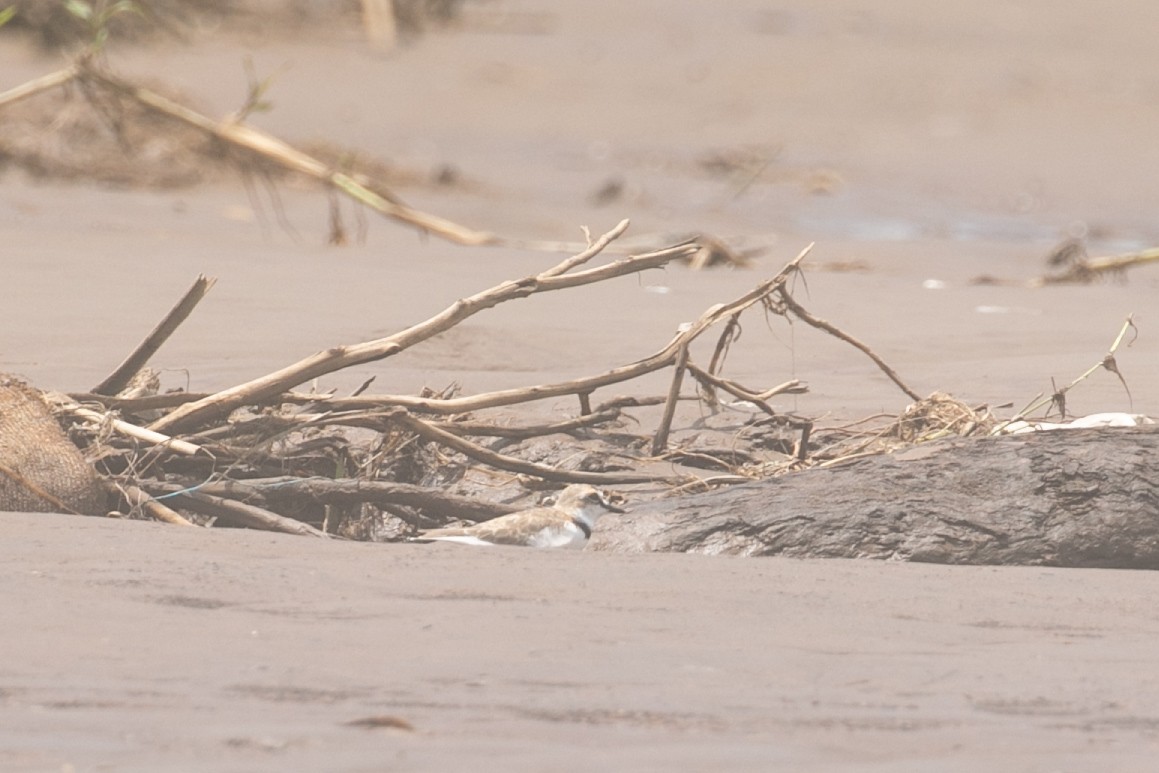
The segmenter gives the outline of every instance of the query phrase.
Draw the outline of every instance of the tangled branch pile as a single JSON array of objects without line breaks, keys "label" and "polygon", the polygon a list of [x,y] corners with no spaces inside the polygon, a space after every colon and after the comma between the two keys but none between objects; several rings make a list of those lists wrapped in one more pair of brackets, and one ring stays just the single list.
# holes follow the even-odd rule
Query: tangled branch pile
[{"label": "tangled branch pile", "polygon": [[[501,284],[457,301],[432,318],[385,338],[328,349],[277,371],[213,394],[156,393],[156,380],[144,365],[213,284],[203,276],[123,365],[89,393],[48,396],[55,411],[117,501],[114,510],[178,523],[233,524],[318,536],[335,535],[362,539],[393,540],[452,519],[479,521],[510,512],[527,491],[571,482],[647,487],[641,497],[744,481],[819,464],[900,441],[895,430],[813,432],[812,421],[776,412],[767,402],[775,395],[806,390],[797,380],[756,390],[723,375],[727,351],[747,309],[793,316],[824,327],[793,299],[787,284],[808,252],[807,248],[774,276],[734,300],[713,305],[648,357],[575,380],[479,394],[374,395],[361,392],[348,397],[295,391],[301,384],[348,367],[387,358],[448,330],[478,312],[518,298],[595,283],[665,265],[699,248],[691,242],[586,268],[628,226],[626,220],[578,254],[541,273]],[[727,447],[698,447],[668,442],[678,401],[695,399],[719,414],[745,407],[743,423]],[[669,391],[663,396],[614,398],[593,404],[594,392],[664,369],[672,371]],[[574,416],[547,424],[512,424],[509,409],[541,400],[575,396]],[[701,367],[688,352],[693,341],[720,327],[710,363]],[[647,431],[631,413],[651,406],[663,409]],[[696,397],[683,394],[685,375],[696,383]],[[510,494],[507,503],[496,502],[495,490]],[[479,491],[490,490],[490,498],[464,495]],[[729,406],[720,399],[723,392],[737,401]]]}]

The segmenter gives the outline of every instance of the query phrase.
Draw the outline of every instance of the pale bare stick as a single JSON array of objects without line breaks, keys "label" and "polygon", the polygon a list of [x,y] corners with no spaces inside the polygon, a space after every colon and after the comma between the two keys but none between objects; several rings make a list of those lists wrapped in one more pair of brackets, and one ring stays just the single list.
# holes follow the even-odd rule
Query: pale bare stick
[{"label": "pale bare stick", "polygon": [[23,99],[65,84],[77,77],[80,69],[74,65],[40,77],[3,92],[0,92],[0,108],[6,107]]},{"label": "pale bare stick", "polygon": [[179,494],[172,490],[178,488],[172,484],[157,483],[152,481],[145,481],[141,484],[150,490],[172,495],[174,499],[190,510],[228,520],[247,527],[270,531],[323,538],[329,538],[329,535],[305,523],[279,515],[263,508],[233,500],[201,493],[195,490],[180,490]]},{"label": "pale bare stick", "polygon": [[862,351],[912,400],[917,401],[921,400],[920,396],[903,382],[897,374],[875,353],[865,344],[826,321],[814,316],[793,299],[790,293],[782,288],[778,294],[789,309],[801,320],[814,327],[825,331]]},{"label": "pale bare stick", "polygon": [[114,395],[123,390],[128,383],[185,320],[216,282],[216,278],[199,275],[184,295],[131,354],[114,371],[92,390],[95,394]]},{"label": "pale bare stick", "polygon": [[162,446],[178,454],[189,456],[204,455],[211,456],[208,451],[198,445],[141,427],[116,418],[110,415],[79,406],[69,401],[56,401],[62,410],[78,418],[91,421],[99,425],[108,421],[115,431],[149,445]]},{"label": "pale bare stick", "polygon": [[549,480],[572,483],[613,484],[623,484],[680,481],[677,477],[637,473],[593,472],[562,470],[496,453],[451,433],[441,430],[401,409],[394,409],[392,420],[424,439],[445,446],[483,463],[496,468]]},{"label": "pale bare stick", "polygon": [[158,501],[135,485],[125,482],[105,480],[106,489],[115,494],[123,495],[131,507],[139,507],[154,519],[160,521],[174,525],[189,526],[194,526],[194,524],[172,509]]},{"label": "pale bare stick", "polygon": [[456,302],[428,320],[388,337],[348,346],[338,346],[315,354],[290,366],[218,393],[208,398],[181,406],[150,426],[154,430],[174,434],[191,429],[223,416],[243,405],[262,401],[312,379],[349,367],[387,358],[449,329],[475,314],[504,302],[534,294],[584,285],[661,266],[693,249],[688,246],[678,246],[656,252],[624,259],[585,271],[557,276],[530,276],[519,280],[506,282]]},{"label": "pale bare stick", "polygon": [[656,431],[651,448],[652,457],[658,456],[666,449],[671,426],[680,394],[680,390],[688,360],[688,343],[686,342],[678,348],[674,365],[674,370],[661,419]]}]

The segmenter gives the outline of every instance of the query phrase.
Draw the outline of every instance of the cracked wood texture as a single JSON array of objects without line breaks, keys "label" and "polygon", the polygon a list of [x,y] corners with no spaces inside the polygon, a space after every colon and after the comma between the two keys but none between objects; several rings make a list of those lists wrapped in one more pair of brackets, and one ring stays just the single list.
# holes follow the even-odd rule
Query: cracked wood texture
[{"label": "cracked wood texture", "polygon": [[1159,427],[1048,431],[1016,436],[948,441],[755,483],[641,505],[623,516],[603,517],[589,549],[619,552],[683,552],[761,556],[872,558],[955,564],[1030,565],[1159,569]]}]

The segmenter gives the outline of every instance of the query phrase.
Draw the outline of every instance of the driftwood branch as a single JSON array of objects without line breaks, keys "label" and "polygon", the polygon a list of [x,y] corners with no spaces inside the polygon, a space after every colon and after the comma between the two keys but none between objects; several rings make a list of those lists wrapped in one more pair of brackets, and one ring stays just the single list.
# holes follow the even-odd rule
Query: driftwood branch
[{"label": "driftwood branch", "polygon": [[354,410],[388,406],[405,408],[411,411],[446,415],[463,413],[573,394],[578,395],[589,394],[598,388],[630,380],[673,364],[681,347],[694,340],[720,320],[740,312],[760,302],[783,285],[812,248],[810,244],[775,276],[731,302],[710,307],[694,322],[684,328],[659,351],[638,361],[596,375],[559,383],[533,386],[453,398],[429,398],[393,395],[371,396],[364,395],[354,398],[310,398],[334,410]]},{"label": "driftwood branch", "polygon": [[613,262],[587,271],[563,275],[542,274],[506,282],[456,302],[430,319],[388,337],[353,345],[333,347],[280,370],[218,393],[208,398],[182,406],[150,426],[153,430],[172,433],[187,431],[226,415],[238,407],[267,399],[306,381],[349,367],[387,358],[449,329],[475,314],[504,302],[538,293],[580,286],[661,266],[693,249],[687,245],[678,245],[670,248]]},{"label": "driftwood branch", "polygon": [[193,526],[191,522],[174,510],[160,502],[137,486],[127,482],[110,480],[106,482],[106,488],[109,492],[119,496],[123,496],[131,508],[139,508],[151,517],[157,520],[174,525]]},{"label": "driftwood branch", "polygon": [[141,484],[151,494],[168,496],[176,503],[190,510],[225,520],[231,523],[251,528],[307,536],[327,538],[331,536],[307,524],[250,504],[207,494],[194,490],[180,490],[182,487],[151,481],[146,481]]},{"label": "driftwood branch", "polygon": [[123,390],[131,380],[185,320],[216,282],[216,278],[199,275],[186,293],[133,352],[107,377],[91,390],[95,393],[103,395],[114,395]]}]

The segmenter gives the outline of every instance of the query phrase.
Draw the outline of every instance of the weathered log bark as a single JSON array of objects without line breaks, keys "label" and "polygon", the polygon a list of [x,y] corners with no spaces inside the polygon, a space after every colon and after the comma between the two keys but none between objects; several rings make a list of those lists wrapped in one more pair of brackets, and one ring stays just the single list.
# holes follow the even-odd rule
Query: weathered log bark
[{"label": "weathered log bark", "polygon": [[622,517],[603,517],[589,549],[623,552],[664,551],[758,556],[861,557],[940,563],[1144,568],[1159,569],[1159,426],[1125,429],[1064,430],[918,446],[896,454],[862,459],[837,468],[809,470],[795,475],[640,506]]}]

